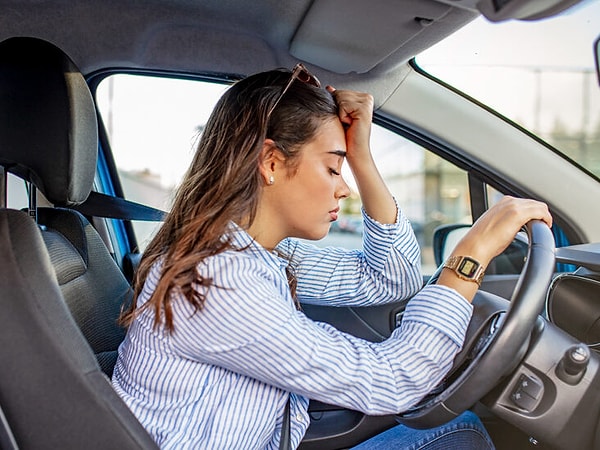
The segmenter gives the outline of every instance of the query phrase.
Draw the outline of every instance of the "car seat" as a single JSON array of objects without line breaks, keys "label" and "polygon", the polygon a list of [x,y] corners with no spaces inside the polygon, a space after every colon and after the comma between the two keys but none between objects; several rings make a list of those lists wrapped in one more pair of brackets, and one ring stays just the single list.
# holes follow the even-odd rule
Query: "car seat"
[{"label": "car seat", "polygon": [[[154,442],[113,389],[108,377],[117,347],[125,331],[116,324],[121,305],[131,299],[131,289],[103,242],[84,216],[68,208],[85,201],[91,189],[95,172],[97,145],[97,125],[93,100],[84,79],[68,56],[50,43],[34,38],[18,37],[0,42],[0,167],[0,178],[5,178],[4,169],[29,182],[31,203],[27,212],[6,208],[6,199],[0,199],[0,306],[0,410],[3,414],[0,426],[0,444],[1,448],[62,449],[125,449],[158,448]],[[36,187],[55,208],[36,208]],[[5,194],[6,182],[2,179],[0,193]]]},{"label": "car seat", "polygon": [[1,441],[2,448],[45,449],[154,449],[158,448],[112,387],[107,377],[101,370],[90,348],[69,312],[57,282],[51,260],[38,227],[25,212],[8,209],[0,209],[0,302],[0,341],[2,345],[0,349],[0,405],[14,443],[12,447]]},{"label": "car seat", "polygon": [[[83,77],[69,57],[52,44],[35,38],[13,38],[0,43],[0,106],[2,117],[0,121],[0,165],[30,183],[30,214],[39,224],[63,295],[72,315],[95,353],[103,370],[110,378],[116,358],[118,346],[124,337],[125,330],[116,323],[121,309],[131,301],[132,293],[130,285],[95,229],[83,215],[69,208],[84,202],[90,193],[96,169],[98,141],[97,122],[93,99]],[[35,193],[37,188],[55,208],[37,208]]]}]

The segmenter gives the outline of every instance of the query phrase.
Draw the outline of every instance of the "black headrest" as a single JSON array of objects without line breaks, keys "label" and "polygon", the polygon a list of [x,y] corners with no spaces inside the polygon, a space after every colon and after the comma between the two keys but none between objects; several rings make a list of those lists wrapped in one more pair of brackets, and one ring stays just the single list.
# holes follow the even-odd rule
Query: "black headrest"
[{"label": "black headrest", "polygon": [[0,164],[10,172],[35,184],[50,202],[60,206],[73,206],[84,202],[91,191],[96,168],[98,139],[97,120],[92,96],[82,75],[71,59],[55,45],[39,39],[26,37],[16,37],[0,42]]}]

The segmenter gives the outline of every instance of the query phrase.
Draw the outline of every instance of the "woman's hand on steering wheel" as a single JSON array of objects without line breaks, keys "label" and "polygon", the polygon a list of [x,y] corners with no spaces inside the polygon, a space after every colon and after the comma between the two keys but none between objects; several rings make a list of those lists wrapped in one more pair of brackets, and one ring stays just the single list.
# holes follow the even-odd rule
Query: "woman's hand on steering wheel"
[{"label": "woman's hand on steering wheel", "polygon": [[[474,224],[469,231],[458,243],[450,256],[466,256],[475,260],[484,268],[512,242],[516,235],[528,221],[537,219],[543,221],[550,227],[552,226],[552,218],[546,204],[535,200],[504,196],[501,200],[482,215]],[[478,284],[458,277],[454,271],[448,270],[442,270],[436,283],[453,288],[463,295],[467,300],[471,301],[478,288]]]}]

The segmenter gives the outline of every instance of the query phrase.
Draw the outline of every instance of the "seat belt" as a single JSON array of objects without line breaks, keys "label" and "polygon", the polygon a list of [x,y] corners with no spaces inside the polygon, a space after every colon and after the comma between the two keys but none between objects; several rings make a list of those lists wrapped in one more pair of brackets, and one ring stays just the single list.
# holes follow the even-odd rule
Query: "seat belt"
[{"label": "seat belt", "polygon": [[116,197],[92,191],[84,203],[69,208],[76,210],[85,215],[106,218],[127,220],[150,221],[163,221],[167,213],[159,209],[151,207],[124,199],[120,197]]},{"label": "seat belt", "polygon": [[285,406],[281,433],[279,446],[279,450],[291,450],[291,445],[290,438],[291,440],[290,431],[290,425],[291,420],[290,415],[290,397],[288,397],[288,400]]},{"label": "seat belt", "polygon": [[7,450],[18,450],[19,448],[14,437],[7,420],[1,407],[0,408],[0,449]]}]

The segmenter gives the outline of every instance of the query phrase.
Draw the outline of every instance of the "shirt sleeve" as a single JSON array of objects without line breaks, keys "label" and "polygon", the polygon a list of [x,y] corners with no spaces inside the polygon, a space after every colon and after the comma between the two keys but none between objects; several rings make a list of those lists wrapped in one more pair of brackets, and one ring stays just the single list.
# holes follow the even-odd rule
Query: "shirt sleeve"
[{"label": "shirt sleeve", "polygon": [[175,331],[171,337],[173,349],[184,357],[217,366],[303,396],[370,414],[387,414],[400,412],[411,406],[437,385],[450,368],[455,354],[460,350],[472,308],[457,292],[442,286],[426,287],[410,301],[401,326],[384,342],[372,343],[342,332],[327,324],[315,322],[293,308],[291,300],[281,293],[272,273],[250,258],[222,254],[211,258],[206,269],[213,279],[214,286],[209,289],[204,308],[197,312],[182,298],[174,298]]},{"label": "shirt sleeve", "polygon": [[382,224],[369,217],[363,209],[364,230],[362,250],[351,250],[334,247],[321,248],[303,241],[292,239],[286,239],[278,246],[278,250],[290,260],[297,279],[297,296],[301,302],[309,304],[326,304],[332,306],[366,306],[397,301],[412,297],[423,285],[420,263],[420,250],[410,223],[398,207],[398,215],[395,224]]}]

